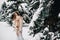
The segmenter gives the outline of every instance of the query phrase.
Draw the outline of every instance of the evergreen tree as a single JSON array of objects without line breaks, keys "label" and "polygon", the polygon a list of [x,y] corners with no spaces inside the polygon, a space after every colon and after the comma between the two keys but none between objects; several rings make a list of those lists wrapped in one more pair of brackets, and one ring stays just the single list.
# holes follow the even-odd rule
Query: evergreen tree
[{"label": "evergreen tree", "polygon": [[[32,29],[34,35],[40,32],[46,28],[47,27],[49,26],[44,23],[46,23],[45,20],[47,16],[48,18],[49,14],[49,13],[51,9],[50,10],[52,3],[53,5],[53,1],[51,0],[43,0],[45,1],[40,1],[39,7],[37,8],[41,11],[37,11],[36,9],[36,13],[34,13],[33,17],[29,26],[30,28],[31,29]],[[35,18],[36,17],[38,18]]]},{"label": "evergreen tree", "polygon": [[[4,2],[2,5],[2,8],[0,12],[1,16],[0,14],[0,21],[8,21],[10,25],[11,24],[12,26],[11,17],[14,11],[18,11],[23,13],[23,17],[25,18],[23,18],[26,23],[29,23],[30,30],[33,31],[29,34],[34,34],[34,36],[38,33],[42,32],[43,34],[49,36],[45,38],[47,40],[49,40],[49,38],[47,38],[51,36],[47,33],[50,31],[51,32],[59,30],[60,30],[60,20],[59,22],[60,18],[58,18],[58,14],[60,9],[58,8],[60,7],[57,8],[58,5],[56,3],[60,4],[55,0],[8,0],[7,2],[9,3]],[[48,31],[45,30],[47,27]],[[57,9],[55,9],[56,6]],[[55,4],[56,4],[56,5],[55,6]],[[56,13],[56,11],[57,11],[57,12]],[[54,13],[55,13],[55,14],[54,15]],[[44,31],[45,31],[45,32],[44,33]],[[60,31],[59,31],[59,32],[60,32]]]},{"label": "evergreen tree", "polygon": [[[27,14],[25,15],[26,19],[24,18],[24,21],[27,23],[29,22],[29,18],[31,18],[29,17],[30,13],[29,10],[28,10],[29,8],[27,10],[26,5],[28,4],[25,1],[21,1],[21,0],[7,0],[7,2],[5,2],[2,4],[2,9],[3,10],[1,14],[0,20],[2,21],[3,20],[3,21],[8,21],[8,23],[12,24],[12,22],[11,22],[11,17],[14,11],[19,11],[21,14]],[[23,4],[23,3],[26,4],[25,6],[24,5],[20,5]],[[19,7],[21,7],[20,9]],[[29,14],[29,15],[28,14]],[[29,18],[28,18],[29,17]],[[3,19],[4,19],[4,20]],[[28,20],[27,19],[28,19]]]}]

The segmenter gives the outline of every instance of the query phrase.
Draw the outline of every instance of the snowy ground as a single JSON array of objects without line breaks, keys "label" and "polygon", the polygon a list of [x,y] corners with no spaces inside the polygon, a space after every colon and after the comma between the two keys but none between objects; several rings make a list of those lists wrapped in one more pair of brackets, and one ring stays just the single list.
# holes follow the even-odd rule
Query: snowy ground
[{"label": "snowy ground", "polygon": [[[17,40],[17,37],[13,27],[9,26],[6,22],[0,22],[0,40]],[[22,35],[23,35],[24,40],[39,40],[39,35],[35,35],[37,36],[33,38],[32,36],[29,36],[28,29],[29,31],[29,27],[23,27]]]}]

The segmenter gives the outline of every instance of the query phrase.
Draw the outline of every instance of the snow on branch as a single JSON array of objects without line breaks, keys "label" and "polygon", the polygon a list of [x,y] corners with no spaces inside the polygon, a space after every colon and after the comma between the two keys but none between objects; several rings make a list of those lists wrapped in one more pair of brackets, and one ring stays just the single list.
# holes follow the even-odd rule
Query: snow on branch
[{"label": "snow on branch", "polygon": [[29,27],[32,26],[33,28],[34,24],[34,20],[35,22],[37,18],[38,19],[40,13],[43,9],[42,5],[44,4],[40,4],[39,7],[34,14],[31,21],[29,25]]}]

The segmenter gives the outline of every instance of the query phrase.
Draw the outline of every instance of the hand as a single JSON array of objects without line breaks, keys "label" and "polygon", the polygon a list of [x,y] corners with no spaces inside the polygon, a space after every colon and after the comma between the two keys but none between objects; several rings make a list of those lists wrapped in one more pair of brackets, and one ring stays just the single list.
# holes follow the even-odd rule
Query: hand
[{"label": "hand", "polygon": [[14,32],[15,31],[18,29],[16,27],[12,27],[14,28]]},{"label": "hand", "polygon": [[21,33],[22,33],[22,31],[18,31]]},{"label": "hand", "polygon": [[15,28],[14,25],[13,28]]}]

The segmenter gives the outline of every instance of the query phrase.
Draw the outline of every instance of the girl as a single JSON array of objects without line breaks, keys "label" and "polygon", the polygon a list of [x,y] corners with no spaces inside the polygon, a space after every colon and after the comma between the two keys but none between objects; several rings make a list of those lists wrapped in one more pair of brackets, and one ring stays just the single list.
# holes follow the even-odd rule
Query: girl
[{"label": "girl", "polygon": [[18,11],[15,11],[12,16],[12,18],[11,16],[14,27],[15,30],[18,38],[18,40],[23,40],[22,33],[22,29],[23,19],[22,15],[20,15]]}]

